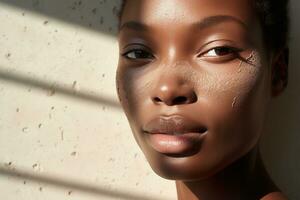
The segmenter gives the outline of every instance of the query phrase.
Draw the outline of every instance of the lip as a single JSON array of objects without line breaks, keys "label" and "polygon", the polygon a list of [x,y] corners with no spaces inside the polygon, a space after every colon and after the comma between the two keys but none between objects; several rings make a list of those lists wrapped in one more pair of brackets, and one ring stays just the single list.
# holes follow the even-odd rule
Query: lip
[{"label": "lip", "polygon": [[177,115],[171,116],[160,116],[148,122],[143,128],[143,130],[146,135],[147,140],[146,140],[151,147],[158,152],[169,155],[174,156],[186,156],[191,155],[199,151],[202,142],[205,134],[207,132],[207,128],[194,120],[188,118],[183,116]]},{"label": "lip", "polygon": [[174,115],[170,116],[160,116],[156,118],[155,118],[147,123],[145,125],[143,128],[144,132],[152,134],[158,134],[177,135],[181,135],[183,134],[192,132],[202,134],[206,132],[207,128],[194,120],[188,118],[180,115]]}]

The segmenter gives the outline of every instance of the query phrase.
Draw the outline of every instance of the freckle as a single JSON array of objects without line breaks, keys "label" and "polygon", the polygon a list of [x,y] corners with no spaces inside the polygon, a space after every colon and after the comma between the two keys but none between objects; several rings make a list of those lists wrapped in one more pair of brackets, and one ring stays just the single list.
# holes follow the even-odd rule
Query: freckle
[{"label": "freckle", "polygon": [[77,155],[77,151],[76,153],[75,151],[71,153],[71,156],[76,156]]},{"label": "freckle", "polygon": [[43,22],[44,25],[46,25],[50,22],[46,20],[46,21]]},{"label": "freckle", "polygon": [[19,112],[19,108],[18,109],[17,107],[16,112]]},{"label": "freckle", "polygon": [[44,189],[41,187],[39,187],[39,191],[42,191]]},{"label": "freckle", "polygon": [[26,185],[26,181],[23,181],[23,184]]},{"label": "freckle", "polygon": [[68,195],[71,195],[72,193],[72,191],[68,191]]},{"label": "freckle", "polygon": [[96,14],[97,12],[97,8],[94,8],[92,11],[93,14]]},{"label": "freckle", "polygon": [[7,53],[6,56],[6,58],[10,58],[11,57],[11,53]]},{"label": "freckle", "polygon": [[41,122],[38,126],[38,128],[41,128],[42,126]]}]

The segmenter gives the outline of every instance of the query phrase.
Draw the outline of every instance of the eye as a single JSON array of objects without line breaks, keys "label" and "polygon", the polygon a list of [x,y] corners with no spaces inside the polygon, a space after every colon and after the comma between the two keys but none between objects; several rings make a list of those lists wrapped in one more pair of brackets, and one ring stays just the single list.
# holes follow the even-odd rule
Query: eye
[{"label": "eye", "polygon": [[135,50],[131,50],[121,55],[128,59],[136,60],[139,59],[152,59],[155,57],[152,54],[147,51],[140,49],[133,49]]},{"label": "eye", "polygon": [[224,47],[216,47],[202,54],[202,56],[207,57],[219,57],[231,55],[237,55],[235,54],[239,52],[239,49],[235,49],[237,48],[222,46]]}]

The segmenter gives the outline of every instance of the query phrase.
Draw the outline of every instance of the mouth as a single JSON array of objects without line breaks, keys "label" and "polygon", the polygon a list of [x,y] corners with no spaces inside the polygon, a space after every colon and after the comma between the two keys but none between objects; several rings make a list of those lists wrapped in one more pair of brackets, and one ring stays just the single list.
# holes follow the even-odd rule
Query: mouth
[{"label": "mouth", "polygon": [[179,115],[164,117],[159,117],[152,120],[143,127],[143,131],[145,134],[147,139],[146,140],[151,147],[158,152],[164,154],[171,156],[179,157],[184,156],[189,156],[194,154],[198,152],[205,135],[209,130],[204,126],[195,121]]}]

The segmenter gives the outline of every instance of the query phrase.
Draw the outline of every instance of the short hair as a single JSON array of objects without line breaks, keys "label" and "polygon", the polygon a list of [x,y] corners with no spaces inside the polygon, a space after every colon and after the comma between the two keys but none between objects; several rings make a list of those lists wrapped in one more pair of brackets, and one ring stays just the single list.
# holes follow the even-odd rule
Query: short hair
[{"label": "short hair", "polygon": [[[253,0],[253,6],[258,16],[261,26],[263,32],[263,36],[264,42],[268,50],[275,51],[275,52],[281,49],[287,48],[288,44],[289,36],[289,26],[290,22],[289,17],[289,0]],[[122,16],[125,5],[128,0],[122,0],[121,8],[119,15],[119,22]]]}]

